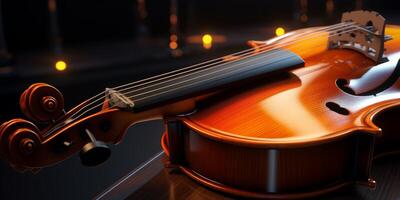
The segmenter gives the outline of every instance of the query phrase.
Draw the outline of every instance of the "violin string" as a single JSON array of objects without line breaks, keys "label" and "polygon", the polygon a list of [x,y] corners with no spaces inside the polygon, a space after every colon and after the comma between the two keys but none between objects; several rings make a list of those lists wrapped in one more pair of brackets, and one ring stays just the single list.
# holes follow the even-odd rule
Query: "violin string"
[{"label": "violin string", "polygon": [[[88,112],[102,105],[103,103],[99,104],[96,104],[98,105],[94,106],[77,117],[71,120],[73,121],[80,118],[82,116]],[[61,127],[65,124],[59,124],[59,125],[54,127],[49,131],[42,136],[46,137],[52,133],[60,127]],[[266,59],[261,59],[264,60],[260,63],[267,63],[270,61]],[[249,68],[255,65],[250,65],[245,68],[241,68],[244,69]],[[265,55],[263,56],[261,57],[263,58],[265,58],[271,55]],[[110,109],[114,107],[115,107],[117,106],[114,106],[110,107]],[[271,62],[274,63],[276,62]],[[253,59],[252,61],[254,61]],[[280,61],[279,59],[278,61]]]},{"label": "violin string", "polygon": [[[171,74],[173,75],[177,73],[177,72],[184,71],[188,69],[194,68],[198,66],[211,63],[215,61],[220,62],[220,60],[224,58],[224,57],[233,56],[237,56],[247,52],[255,50],[253,49],[255,48],[251,48],[247,49],[237,52],[217,58],[199,63],[189,66],[178,69],[168,72],[158,75],[144,79],[133,82],[123,85],[113,88],[114,89],[121,89],[121,88],[135,84],[135,87],[138,83],[147,81],[150,79],[156,79],[162,76],[168,75]],[[320,28],[322,29],[326,29],[335,28],[335,26],[339,26],[344,24],[347,25],[353,25],[356,23],[352,22],[342,22],[334,25],[323,27]]]},{"label": "violin string", "polygon": [[[195,78],[188,79],[179,83],[181,84],[185,82],[186,82],[190,83],[178,87],[178,84],[174,84],[171,86],[168,86],[162,88],[167,90],[165,90],[160,92],[156,94],[147,95],[147,96],[141,98],[135,99],[136,104],[137,103],[158,95],[174,91],[190,86],[204,82],[206,82],[214,78],[219,78],[228,75],[233,75],[237,73],[244,72],[242,73],[247,72],[255,69],[251,69],[255,66],[260,65],[262,65],[256,68],[256,69],[264,67],[263,64],[272,64],[283,61],[281,60],[277,60],[272,62],[271,63],[269,59],[264,59],[271,57],[272,54],[267,54],[265,55],[257,58],[253,60],[249,60],[248,62],[252,62],[260,60],[257,64],[249,65],[245,67],[241,68],[236,66],[242,66],[240,65],[233,65],[228,68],[224,68],[214,71],[213,72],[208,74],[204,74],[200,76],[196,76]],[[200,79],[198,78],[204,77],[208,77],[212,74],[218,74],[220,75],[211,76],[211,78],[201,79],[197,82],[192,80]],[[289,58],[285,56],[279,56],[277,57],[273,57],[273,59],[283,59],[285,60]],[[129,96],[128,98],[132,98],[136,96],[134,94],[133,96]],[[172,87],[172,89],[166,89],[166,88],[170,88]],[[153,91],[157,91],[159,89],[157,89]],[[222,73],[217,73],[220,72]],[[191,82],[188,81],[193,81]]]},{"label": "violin string", "polygon": [[[45,136],[49,135],[56,130],[61,127],[68,123],[65,122],[70,122],[75,120],[79,118],[85,114],[86,113],[94,109],[95,108],[100,106],[104,104],[102,103],[100,104],[99,104],[90,108],[86,111],[77,117],[73,118],[74,119],[69,118],[63,121],[63,123],[60,122],[60,123],[49,130]],[[353,30],[348,30],[348,32],[351,31]],[[333,36],[334,35],[330,35],[329,37]],[[344,33],[343,31],[342,33]]]},{"label": "violin string", "polygon": [[[234,74],[238,72],[242,68],[236,68],[235,70],[235,65],[233,65],[227,68],[223,68],[219,70],[214,71],[210,73],[199,76],[176,83],[159,88],[150,91],[146,91],[145,94],[157,92],[157,93],[140,98],[134,99],[134,102],[138,102],[143,101],[152,97],[174,91],[176,91],[182,88],[197,84],[204,82],[206,82],[212,78],[205,79],[201,79],[199,78],[209,76],[213,74],[217,74],[216,76],[219,77],[223,76],[227,74]],[[141,93],[141,94],[129,96],[126,98],[134,98],[142,95],[145,93]],[[178,87],[176,87],[176,86],[185,82],[189,82],[189,84]],[[189,81],[192,81],[197,79],[199,79],[199,81],[190,83]],[[222,75],[218,75],[218,71],[219,72],[224,72]],[[260,60],[264,57],[258,57],[260,58],[256,58],[256,60]],[[247,68],[251,68],[255,65],[251,65]],[[227,71],[225,70],[230,70],[228,69],[232,69],[232,71]],[[268,61],[264,62],[260,62],[263,63],[268,63]],[[268,55],[266,56],[271,56],[272,54]],[[280,60],[276,61],[276,62],[280,62],[278,61]],[[253,61],[255,60],[250,60]],[[216,77],[211,77],[214,78]],[[165,89],[167,90],[162,90]]]},{"label": "violin string", "polygon": [[[363,29],[368,32],[372,34],[375,34],[371,31],[370,31],[367,29],[361,27],[357,27],[359,28],[356,28],[356,30],[359,29]],[[330,35],[329,36],[329,37],[340,34],[347,33],[345,32],[338,33],[337,31],[338,34]],[[104,104],[100,104],[91,108],[93,109],[99,106],[103,105]],[[80,116],[82,116],[84,113],[76,118],[74,119],[80,118]],[[50,130],[53,130],[49,132],[51,133],[52,132],[53,132],[54,129],[58,129],[56,128]],[[117,106],[112,106],[109,108],[113,108]],[[354,29],[352,30],[351,30],[346,31],[349,32],[354,30]],[[62,123],[61,125],[63,125]]]},{"label": "violin string", "polygon": [[[250,48],[230,55],[228,55],[215,59],[218,62],[214,62],[208,65],[204,65],[197,68],[189,66],[190,67],[181,68],[185,70],[179,73],[175,73],[170,76],[167,76],[160,79],[153,80],[149,82],[145,82],[141,84],[134,85],[131,87],[119,90],[118,91],[118,92],[122,92],[133,88],[142,87],[143,85],[147,85],[157,81],[164,80],[173,76],[175,76],[191,72],[194,70],[196,70],[211,66],[212,65],[223,63],[229,63],[225,61],[224,62],[224,58],[232,56],[242,56],[246,54],[249,55],[249,53],[252,54],[254,50],[257,50],[257,48],[267,47],[268,45],[269,44],[264,44],[254,48]],[[333,25],[329,27],[322,27],[317,29],[317,31],[323,31],[327,31],[334,28],[341,28],[340,26],[344,27],[343,26],[343,24],[345,24],[344,26],[349,26],[354,24],[355,23],[344,22],[339,24]],[[307,34],[309,33],[302,33],[298,35],[302,35]],[[234,59],[232,62],[236,61],[241,59]],[[340,27],[335,27],[335,26],[339,26]],[[194,65],[192,66],[196,66],[198,65]]]},{"label": "violin string", "polygon": [[[165,75],[171,74],[173,72],[177,72],[182,71],[181,73],[177,73],[173,74],[173,76],[177,76],[184,73],[190,73],[188,72],[208,67],[211,65],[201,66],[197,68],[193,68],[194,66],[198,66],[201,64],[197,64],[187,67],[183,68],[173,71],[144,79],[139,81],[133,82],[134,83],[144,82],[145,80],[154,79],[148,82],[137,85],[134,85],[133,88],[135,88],[141,86],[145,84],[147,85],[154,82],[167,79],[167,78],[171,78],[171,76],[165,76]],[[229,55],[223,57],[232,56],[241,56],[247,53],[247,52],[255,50],[256,48],[251,48],[246,50]],[[71,118],[77,115],[80,111],[101,100],[103,100],[103,97],[89,103],[76,112],[75,114],[71,116]],[[324,31],[334,28],[339,25],[338,24],[327,27],[322,27],[321,30]],[[112,88],[114,90],[125,87],[132,84],[132,83],[129,83],[124,85]],[[218,58],[213,60],[221,60],[216,63],[212,63],[213,65],[215,64],[224,63],[224,64],[229,62],[227,62],[221,61],[222,58]],[[103,92],[89,99],[89,101],[104,94],[104,90]],[[130,89],[133,87],[129,87],[124,89],[118,90],[118,92],[122,93],[122,92]],[[258,48],[263,50],[264,46],[265,47],[269,45],[261,45],[257,47]],[[348,26],[349,23],[339,23],[342,25],[343,24],[347,24],[344,26]],[[160,77],[163,76],[163,78],[159,79],[155,79],[156,77]],[[185,69],[190,69],[189,71],[183,71],[184,70]],[[243,52],[246,52],[241,55],[239,54]],[[306,33],[302,33],[305,34],[309,34],[307,31]],[[205,62],[202,63],[204,63],[211,62],[209,61]],[[237,59],[233,60],[237,62]],[[316,32],[311,33],[312,34]]]},{"label": "violin string", "polygon": [[[100,107],[98,106],[103,105],[103,102],[99,104],[94,107]],[[78,118],[84,114],[83,112],[82,114],[75,118]],[[95,109],[93,108],[89,110],[84,113],[90,112],[88,111]],[[355,30],[353,29],[349,30],[347,31],[349,32]],[[326,34],[326,32],[321,32],[324,34]],[[301,39],[299,40],[306,40],[303,38]],[[285,43],[286,44],[282,44],[282,46],[287,44]],[[336,30],[334,31],[338,31],[340,30]],[[342,34],[345,32],[340,33]],[[309,39],[311,38],[306,38]],[[331,36],[333,36],[332,34]],[[261,51],[260,53],[262,53]]]},{"label": "violin string", "polygon": [[[100,104],[99,104],[94,107],[93,106],[90,110],[86,110],[88,111],[84,113],[86,113],[95,108],[96,107],[98,107],[104,104],[102,103]],[[83,112],[82,114],[75,118],[78,118],[84,114]],[[135,96],[130,96],[127,98],[131,98]],[[349,30],[349,32],[351,31],[353,30]],[[341,32],[344,33],[346,32]],[[333,36],[335,35],[330,35]],[[137,101],[136,99],[135,101]]]},{"label": "violin string", "polygon": [[[140,93],[129,97],[136,97],[141,96],[148,93],[158,90],[164,89],[165,87],[174,86],[174,84],[172,85],[168,85],[164,87],[158,88],[154,90],[150,91],[147,91],[143,93]],[[125,95],[133,92],[142,90],[142,88],[141,88],[138,90],[130,91],[126,93],[122,93]],[[311,38],[309,36],[308,38],[304,38],[297,40],[297,42],[302,40],[306,40]],[[283,47],[283,46],[287,46],[287,43],[286,43],[282,45],[278,45],[278,48]],[[167,82],[171,82],[175,80],[173,79],[169,80]],[[190,80],[192,79],[188,79],[184,81],[183,82],[191,81]],[[354,30],[356,29],[349,29],[349,32]],[[253,54],[250,56],[254,56],[259,54],[259,53],[257,54]],[[268,49],[271,50],[278,49],[276,48],[272,48],[274,49]],[[194,74],[188,74],[190,75],[183,76],[185,77]],[[163,82],[159,84],[165,84],[166,82]],[[226,69],[230,69],[228,68],[223,68]],[[195,72],[194,75],[195,73],[199,73],[199,72]],[[212,75],[210,74],[205,74],[208,75]],[[176,84],[180,84],[179,82]],[[259,52],[262,53],[264,52]],[[233,66],[235,66],[234,64]],[[179,78],[181,78],[180,76]],[[196,78],[198,78],[197,76]]]},{"label": "violin string", "polygon": [[[193,73],[187,74],[183,76],[175,77],[177,78],[168,79],[168,80],[164,82],[160,82],[156,84],[153,84],[149,86],[145,87],[141,87],[136,90],[132,90],[128,92],[121,94],[127,95],[136,92],[148,89],[149,87],[153,87],[159,85],[163,85],[169,82],[173,82],[174,80],[189,76],[193,76],[191,75],[196,74],[206,71],[204,70],[209,70],[213,68],[219,67],[219,65],[215,66],[214,66],[201,71],[197,71]],[[273,50],[279,48],[284,47],[297,42],[307,40],[312,38],[314,38],[310,36],[314,34],[311,34],[307,37],[303,38],[296,40],[295,40],[274,46],[273,47],[268,49],[264,49],[261,51],[254,53],[253,52],[244,57],[240,58],[243,59],[257,55],[263,53],[267,51]],[[146,92],[138,94],[138,96],[141,95],[151,92],[152,91],[146,91]],[[237,61],[241,61],[239,60],[234,60]],[[227,63],[222,63],[225,64]]]},{"label": "violin string", "polygon": [[[86,109],[86,111],[76,117],[73,117],[73,115],[67,119],[62,122],[70,122],[75,120],[79,118],[88,112],[102,105],[103,105],[103,101],[102,103],[94,106],[90,108]],[[54,126],[48,133],[50,134],[54,130],[58,129],[60,125],[61,126],[63,126],[66,124],[60,122],[58,126]],[[85,101],[84,103],[89,101],[105,93],[103,92]],[[122,88],[132,83],[130,83],[116,87],[114,88]],[[256,48],[261,49],[259,48],[261,47],[265,47],[269,45],[261,45]],[[327,34],[325,33],[330,33],[330,32],[322,31],[319,33]],[[250,48],[252,49],[250,49],[244,51],[254,50],[255,48]],[[75,113],[75,114],[80,112],[82,109],[82,108]],[[340,30],[335,30],[331,32],[334,32],[336,32]],[[309,35],[317,33],[315,32],[313,32]],[[260,51],[259,53],[266,52],[264,51]],[[135,81],[138,82],[142,82],[144,79],[140,81]],[[327,29],[329,29],[329,27],[324,27]],[[333,36],[335,35],[329,35],[329,37]],[[285,45],[288,43],[285,43],[281,45]],[[345,33],[346,32],[341,32],[341,34]],[[153,77],[151,77],[147,79],[151,79]],[[127,98],[133,98],[131,97],[133,96],[129,97]],[[237,61],[237,59],[233,60],[236,61]],[[347,27],[350,25],[346,25]],[[347,31],[351,31],[353,30],[349,30]],[[307,31],[306,34],[308,34]],[[225,61],[224,65],[226,63]],[[239,53],[234,53],[237,54]],[[104,98],[99,98],[102,99]],[[308,39],[310,39],[309,37]],[[300,40],[302,40],[301,38]],[[233,55],[232,53],[231,55]],[[229,54],[228,56],[230,56]],[[220,57],[219,59],[221,59]],[[216,60],[215,58],[214,60]],[[188,68],[187,66],[186,68]],[[148,96],[147,98],[149,98]],[[96,101],[98,101],[97,99]]]}]

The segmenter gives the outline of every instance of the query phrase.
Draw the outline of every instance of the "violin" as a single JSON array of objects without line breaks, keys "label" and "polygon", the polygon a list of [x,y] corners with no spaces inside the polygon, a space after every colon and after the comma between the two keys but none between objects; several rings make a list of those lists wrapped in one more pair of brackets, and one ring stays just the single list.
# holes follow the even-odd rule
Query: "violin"
[{"label": "violin", "polygon": [[328,26],[299,29],[266,41],[249,41],[252,48],[233,54],[105,90],[97,95],[90,98],[68,111],[64,109],[63,94],[53,86],[43,83],[32,84],[20,97],[20,106],[27,119],[13,119],[0,125],[0,157],[16,169],[22,171],[36,171],[63,161],[79,152],[83,164],[89,166],[99,165],[108,159],[111,153],[107,145],[121,142],[128,127],[141,122],[156,119],[164,119],[165,130],[160,143],[168,158],[167,167],[176,168],[199,183],[218,191],[242,197],[285,199],[313,197],[359,183],[374,189],[376,184],[370,174],[374,158],[399,150],[400,134],[397,120],[400,113],[400,26],[386,25],[384,17],[374,11],[355,11],[344,13],[340,23]]}]

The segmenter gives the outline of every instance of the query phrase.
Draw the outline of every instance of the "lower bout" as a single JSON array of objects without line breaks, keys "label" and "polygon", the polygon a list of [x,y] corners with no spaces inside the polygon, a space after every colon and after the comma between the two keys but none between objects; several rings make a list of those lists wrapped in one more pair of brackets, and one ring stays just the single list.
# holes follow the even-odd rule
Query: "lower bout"
[{"label": "lower bout", "polygon": [[172,122],[175,124],[167,124],[167,131],[163,137],[164,149],[169,156],[170,162],[173,166],[177,166],[182,172],[201,184],[219,191],[245,197],[255,197],[285,199],[290,198],[302,198],[316,196],[337,190],[355,183],[361,183],[373,187],[374,183],[370,178],[370,171],[373,149],[374,137],[367,134],[352,134],[339,140],[305,147],[293,148],[255,148],[227,143],[207,138],[178,122]]}]

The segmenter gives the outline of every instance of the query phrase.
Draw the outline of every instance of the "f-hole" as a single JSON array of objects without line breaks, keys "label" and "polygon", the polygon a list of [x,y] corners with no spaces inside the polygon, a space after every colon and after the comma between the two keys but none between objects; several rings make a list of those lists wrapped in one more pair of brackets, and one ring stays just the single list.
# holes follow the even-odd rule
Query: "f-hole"
[{"label": "f-hole", "polygon": [[326,105],[327,108],[330,109],[330,110],[342,115],[349,115],[350,113],[350,111],[345,108],[334,102],[327,102]]},{"label": "f-hole", "polygon": [[356,93],[354,89],[349,86],[350,81],[345,79],[337,79],[336,81],[336,85],[344,92],[352,95],[361,96],[377,95],[379,93],[384,91],[389,88],[394,84],[396,83],[400,76],[400,61],[399,59],[395,68],[388,78],[385,81],[371,89],[367,91],[359,93]]}]

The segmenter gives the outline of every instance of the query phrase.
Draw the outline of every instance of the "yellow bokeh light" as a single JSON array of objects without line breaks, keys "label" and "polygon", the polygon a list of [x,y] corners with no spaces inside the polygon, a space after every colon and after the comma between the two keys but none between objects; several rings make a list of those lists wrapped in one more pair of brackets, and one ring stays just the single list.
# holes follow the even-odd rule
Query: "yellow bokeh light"
[{"label": "yellow bokeh light", "polygon": [[56,70],[61,71],[62,71],[66,70],[67,66],[67,63],[63,61],[57,61],[55,65]]},{"label": "yellow bokeh light", "polygon": [[205,34],[204,36],[203,34],[202,40],[203,44],[211,44],[213,40],[212,36],[209,34]]},{"label": "yellow bokeh light", "polygon": [[171,41],[169,44],[170,49],[177,49],[178,47],[178,43],[174,41]]},{"label": "yellow bokeh light", "polygon": [[276,36],[280,36],[284,34],[285,34],[285,29],[281,27],[277,27],[279,28],[276,28],[275,32]]}]

